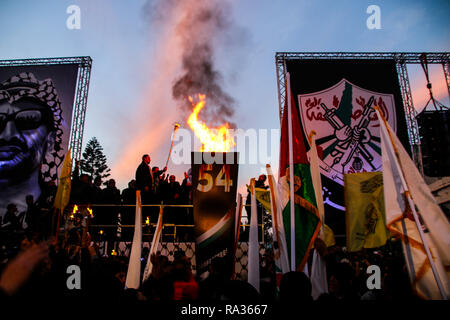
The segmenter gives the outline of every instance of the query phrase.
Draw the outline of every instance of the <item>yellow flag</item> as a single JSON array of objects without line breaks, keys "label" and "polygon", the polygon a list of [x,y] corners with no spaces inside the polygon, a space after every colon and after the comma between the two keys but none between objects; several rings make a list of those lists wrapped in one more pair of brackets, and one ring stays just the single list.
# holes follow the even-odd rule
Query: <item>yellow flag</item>
[{"label": "yellow flag", "polygon": [[334,233],[330,227],[328,225],[324,224],[324,241],[327,247],[333,246],[336,244],[335,240]]},{"label": "yellow flag", "polygon": [[364,248],[372,248],[381,246],[385,244],[390,235],[386,227],[385,211],[383,189],[383,178],[381,172],[368,172],[364,173],[348,174],[344,175],[346,215],[347,243],[347,247],[349,251],[358,251]]},{"label": "yellow flag", "polygon": [[[321,238],[323,240],[327,247],[330,247],[335,245],[336,244],[333,230],[327,225],[325,224],[323,224],[323,236],[319,238]],[[314,244],[313,243],[312,248],[315,248]]]},{"label": "yellow flag", "polygon": [[270,193],[270,191],[263,188],[256,188],[255,186],[255,192],[256,198],[263,206],[268,212],[269,213],[271,212]]},{"label": "yellow flag", "polygon": [[55,198],[54,205],[55,208],[62,210],[65,208],[69,201],[71,188],[71,149],[69,149],[65,157],[62,168],[60,174],[59,182]]}]

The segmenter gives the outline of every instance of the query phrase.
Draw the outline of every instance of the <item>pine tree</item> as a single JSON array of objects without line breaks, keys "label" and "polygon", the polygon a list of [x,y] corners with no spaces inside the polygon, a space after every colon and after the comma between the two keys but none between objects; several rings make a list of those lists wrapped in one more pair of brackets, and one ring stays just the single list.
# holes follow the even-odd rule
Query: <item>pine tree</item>
[{"label": "pine tree", "polygon": [[82,155],[84,160],[81,163],[81,171],[85,173],[90,174],[93,178],[98,176],[102,178],[107,178],[110,174],[110,169],[106,163],[107,161],[106,157],[103,153],[103,148],[100,144],[96,137],[92,137],[88,142]]}]

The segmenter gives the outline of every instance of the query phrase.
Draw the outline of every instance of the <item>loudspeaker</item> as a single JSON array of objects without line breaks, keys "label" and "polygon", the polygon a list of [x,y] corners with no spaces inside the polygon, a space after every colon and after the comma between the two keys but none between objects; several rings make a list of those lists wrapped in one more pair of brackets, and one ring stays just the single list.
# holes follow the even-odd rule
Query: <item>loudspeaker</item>
[{"label": "loudspeaker", "polygon": [[450,133],[449,129],[450,125],[450,110],[443,110],[429,111],[423,110],[416,118],[419,128],[419,132],[421,143],[422,158],[424,171],[424,174],[431,177],[437,177],[450,176]]}]

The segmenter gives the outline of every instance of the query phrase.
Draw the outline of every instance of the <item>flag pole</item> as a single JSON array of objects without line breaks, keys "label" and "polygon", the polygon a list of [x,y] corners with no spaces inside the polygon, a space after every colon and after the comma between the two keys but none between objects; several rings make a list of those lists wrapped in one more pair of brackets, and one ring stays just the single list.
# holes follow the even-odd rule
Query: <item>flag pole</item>
[{"label": "flag pole", "polygon": [[275,186],[272,179],[273,179],[273,175],[272,173],[270,164],[266,164],[266,168],[268,176],[268,180],[269,184],[271,199],[271,211],[273,222],[273,226],[275,230],[275,235],[278,245],[279,249],[281,245],[281,241],[278,230],[278,223],[279,225],[277,214],[277,204],[275,201],[275,189],[274,191]]},{"label": "flag pole", "polygon": [[290,187],[289,185],[290,193],[290,218],[291,226],[290,230],[291,248],[291,271],[296,271],[295,254],[295,208],[294,185],[293,146],[292,127],[292,108],[291,97],[290,74],[286,72],[287,86],[287,92],[288,124],[289,150],[289,171]]},{"label": "flag pole", "polygon": [[387,133],[388,131],[390,147],[394,150],[396,157],[396,163],[394,164],[400,168],[399,172],[401,173],[401,181],[404,191],[405,196],[408,202],[408,204],[412,212],[416,226],[417,228],[423,245],[435,279],[442,297],[445,301],[447,299],[444,288],[429,249],[428,242],[424,235],[418,215],[415,208],[415,205],[410,195],[409,188],[406,182],[398,151],[395,145],[391,136],[391,133],[386,125],[386,121],[381,112],[379,108],[375,106],[377,113],[380,118],[384,122]]},{"label": "flag pole", "polygon": [[258,229],[257,208],[255,190],[255,180],[253,177],[251,180],[251,214],[250,231],[248,247],[248,282],[260,293],[260,284],[259,261],[259,252]]},{"label": "flag pole", "polygon": [[242,198],[242,194],[238,193],[236,209],[235,218],[235,239],[233,257],[232,280],[236,279],[235,278],[235,263],[236,255],[240,233],[240,225],[242,210],[243,205]]}]

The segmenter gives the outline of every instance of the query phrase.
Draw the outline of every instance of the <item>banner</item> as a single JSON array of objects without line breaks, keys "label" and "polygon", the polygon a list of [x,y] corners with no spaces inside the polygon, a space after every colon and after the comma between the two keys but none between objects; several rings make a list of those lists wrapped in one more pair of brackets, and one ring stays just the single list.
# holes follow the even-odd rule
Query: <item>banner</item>
[{"label": "banner", "polygon": [[422,298],[435,300],[440,299],[450,300],[450,225],[446,216],[437,203],[414,163],[388,124],[376,109],[380,118],[383,156],[383,177],[387,227],[392,234],[401,240],[404,256],[412,287],[416,294]]},{"label": "banner", "polygon": [[238,153],[192,152],[192,165],[194,220],[194,231],[196,239],[196,256],[197,274],[200,275],[206,271],[213,258],[217,256],[228,258],[230,277],[232,270],[232,260],[234,245],[235,206],[237,189],[238,167]]},{"label": "banner", "polygon": [[152,256],[152,255],[156,255],[161,236],[163,225],[163,208],[161,205],[160,209],[156,226],[152,241],[148,255],[146,266],[144,270],[143,278],[143,282],[148,279],[151,274],[153,269]]},{"label": "banner", "polygon": [[266,166],[270,194],[271,198],[270,199],[273,230],[273,249],[275,264],[276,283],[278,292],[281,281],[282,275],[290,271],[288,252],[287,254],[286,234],[284,228],[282,212],[282,205],[277,183],[272,172],[272,169],[268,163]]},{"label": "banner", "polygon": [[271,213],[270,194],[270,190],[262,188],[259,188],[255,187],[255,194],[256,198],[261,204],[268,213]]},{"label": "banner", "polygon": [[[50,65],[10,66],[0,67],[0,116],[1,120],[0,157],[0,208],[5,208],[10,203],[16,204],[20,212],[26,209],[25,196],[32,194],[35,202],[42,195],[42,185],[49,181],[57,182],[58,173],[68,148],[77,78],[78,65],[72,64]],[[0,210],[2,215],[5,210]]]},{"label": "banner", "polygon": [[[139,289],[141,281],[140,282],[141,270],[141,263],[142,241],[142,214],[141,191],[137,189],[136,194],[135,223],[133,239],[132,246],[129,258],[128,268],[127,273],[125,284],[125,288]],[[150,252],[149,254],[149,261],[150,259]]]},{"label": "banner", "polygon": [[[373,105],[378,105],[389,123],[395,130],[406,149],[409,149],[406,121],[396,67],[394,60],[340,59],[292,59],[286,61],[286,71],[290,73],[291,87],[294,102],[300,118],[303,138],[305,142],[313,129],[316,133],[316,145],[323,157],[319,160],[322,182],[326,224],[331,227],[335,234],[342,235],[346,233],[345,220],[344,185],[344,174],[353,173],[381,171],[381,152],[379,122],[373,109]],[[308,143],[307,150],[311,149]]]},{"label": "banner", "polygon": [[345,186],[346,212],[347,240],[347,247],[350,252],[358,251],[364,248],[373,248],[383,246],[389,238],[390,234],[386,227],[385,210],[383,190],[383,177],[381,172],[368,172],[366,173],[348,174],[344,175]]}]

